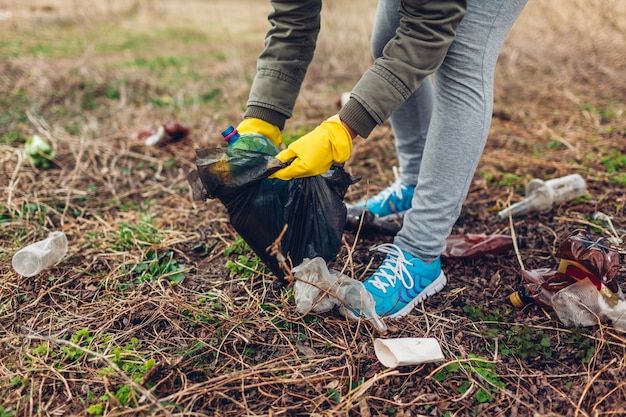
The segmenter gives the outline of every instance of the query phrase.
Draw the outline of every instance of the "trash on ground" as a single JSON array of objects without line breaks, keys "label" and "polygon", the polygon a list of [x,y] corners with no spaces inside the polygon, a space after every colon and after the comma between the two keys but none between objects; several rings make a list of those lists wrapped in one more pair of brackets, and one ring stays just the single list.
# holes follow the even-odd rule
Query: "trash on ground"
[{"label": "trash on ground", "polygon": [[197,172],[189,172],[188,179],[195,198],[218,198],[227,208],[231,224],[252,249],[277,277],[284,278],[284,272],[275,256],[267,252],[284,230],[280,243],[280,253],[291,261],[291,265],[298,265],[306,258],[321,257],[327,261],[333,259],[339,251],[346,218],[346,208],[343,200],[348,187],[356,181],[340,166],[334,166],[326,173],[322,175],[285,181],[267,177],[286,165],[268,154],[228,147],[196,149]]},{"label": "trash on ground", "polygon": [[343,315],[352,320],[366,319],[380,332],[387,331],[387,326],[376,312],[375,302],[363,283],[334,270],[329,270],[323,258],[317,257],[312,259],[304,259],[301,264],[292,269],[296,279],[294,286],[296,309],[301,314],[307,314],[311,312],[320,313],[329,311],[338,305]]},{"label": "trash on ground", "polygon": [[349,92],[343,92],[340,96],[340,107],[344,107],[347,102],[349,101],[351,93]]},{"label": "trash on ground", "polygon": [[135,139],[144,141],[145,145],[150,146],[163,146],[180,141],[188,137],[191,132],[189,128],[175,121],[169,121],[171,122],[166,122],[161,125],[155,130],[151,128],[141,130],[133,135]]},{"label": "trash on ground", "polygon": [[[510,251],[515,247],[511,236],[501,234],[468,233],[464,234],[451,234],[446,240],[446,247],[441,256],[451,258],[473,258],[489,254],[498,254]],[[358,232],[361,236],[378,235],[395,236],[401,228],[401,226],[393,222],[382,220],[369,211],[361,208],[351,207],[347,209],[347,215],[345,227],[346,231]],[[526,239],[522,237],[517,237],[517,247],[522,248],[526,247]]]},{"label": "trash on ground", "polygon": [[395,236],[399,231],[401,227],[393,222],[382,220],[373,214],[371,211],[360,208],[351,207],[347,209],[347,214],[345,230],[357,232],[364,236],[371,235],[380,235]]},{"label": "trash on ground", "polygon": [[31,244],[21,249],[15,253],[12,259],[12,265],[14,270],[19,274],[26,277],[30,277],[35,275],[61,260],[67,252],[68,245],[66,235],[60,231],[52,231],[47,238]]},{"label": "trash on ground", "polygon": [[55,157],[55,154],[50,143],[40,136],[36,134],[26,140],[24,151],[25,149],[25,155],[28,161],[32,163],[35,167],[45,169],[50,168]]},{"label": "trash on ground", "polygon": [[559,245],[556,255],[560,260],[556,269],[544,268],[522,271],[522,283],[518,290],[510,296],[511,303],[517,307],[533,302],[547,310],[555,310],[560,321],[567,325],[587,326],[609,321],[616,327],[626,328],[626,317],[621,318],[626,311],[626,301],[617,277],[620,259],[618,251],[612,248],[609,241],[605,237],[594,238],[584,230],[576,229]]},{"label": "trash on ground", "polygon": [[399,338],[383,339],[377,338],[374,342],[374,347],[376,355],[380,362],[385,366],[389,368],[394,368],[400,366],[407,366],[425,363],[441,361],[445,360],[444,356],[439,343],[435,338]]},{"label": "trash on ground", "polygon": [[522,200],[498,212],[499,218],[507,218],[510,213],[513,217],[526,214],[533,212],[544,212],[548,211],[555,205],[570,201],[576,198],[581,197],[586,193],[586,182],[578,173],[545,181],[538,179],[534,179],[529,182],[526,187],[526,197]]},{"label": "trash on ground", "polygon": [[518,248],[526,248],[526,239],[522,237],[517,237],[515,243],[512,236],[501,234],[486,234],[482,233],[478,234],[467,233],[465,234],[455,234],[451,235],[446,238],[446,247],[441,257],[452,258],[474,258],[489,254],[499,254],[513,250],[516,244]]},{"label": "trash on ground", "polygon": [[611,297],[607,298],[602,292],[598,291],[592,281],[588,279],[580,280],[558,292],[552,297],[551,302],[552,306],[560,321],[567,326],[592,326],[601,323],[610,323],[614,327],[622,330],[626,330],[626,301],[618,298],[612,300]]},{"label": "trash on ground", "polygon": [[[513,237],[501,234],[469,233],[463,234],[453,234],[446,238],[446,247],[441,256],[448,258],[474,258],[490,254],[498,254],[507,252],[513,250],[515,246]],[[358,232],[361,236],[378,235],[395,236],[399,231],[401,226],[393,222],[382,220],[368,210],[352,207],[347,209],[347,215],[345,227],[346,231]],[[526,239],[522,237],[516,237],[516,243],[518,248],[526,248]]]},{"label": "trash on ground", "polygon": [[3,21],[12,19],[13,15],[11,11],[7,10],[0,10],[0,21]]}]

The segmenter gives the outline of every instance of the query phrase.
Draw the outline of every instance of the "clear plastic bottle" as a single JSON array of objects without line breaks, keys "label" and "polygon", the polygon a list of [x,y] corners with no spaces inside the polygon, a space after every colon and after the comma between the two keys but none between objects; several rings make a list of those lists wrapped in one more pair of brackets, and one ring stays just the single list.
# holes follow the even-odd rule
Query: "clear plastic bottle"
[{"label": "clear plastic bottle", "polygon": [[263,135],[252,133],[241,134],[232,126],[230,126],[221,133],[230,148],[265,153],[274,156],[280,152],[280,149],[269,139]]},{"label": "clear plastic bottle", "polygon": [[388,328],[382,319],[377,313],[375,307],[375,302],[371,294],[365,287],[362,282],[343,276],[346,278],[339,284],[337,291],[337,297],[342,304],[341,310],[346,317],[356,320],[360,318],[368,320],[379,332],[385,332]]},{"label": "clear plastic bottle", "polygon": [[64,233],[60,231],[55,231],[50,233],[46,239],[36,242],[23,248],[14,254],[12,261],[12,265],[15,271],[19,274],[26,277],[30,277],[35,275],[62,259],[65,255],[67,251],[67,239]]},{"label": "clear plastic bottle", "polygon": [[534,212],[544,212],[550,210],[554,205],[569,201],[582,196],[586,193],[586,184],[584,179],[578,174],[570,175],[545,181],[538,179],[533,179],[527,184],[526,191],[526,198],[500,211],[498,214],[500,218],[507,218],[510,212],[512,217]]}]

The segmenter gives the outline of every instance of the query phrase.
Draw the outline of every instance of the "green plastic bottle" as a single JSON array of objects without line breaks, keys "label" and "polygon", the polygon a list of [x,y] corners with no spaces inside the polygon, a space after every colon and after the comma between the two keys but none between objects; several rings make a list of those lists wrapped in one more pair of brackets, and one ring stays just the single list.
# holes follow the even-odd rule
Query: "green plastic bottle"
[{"label": "green plastic bottle", "polygon": [[241,134],[232,126],[230,126],[221,133],[230,148],[246,150],[264,153],[274,156],[280,152],[280,149],[268,138],[262,135],[253,133],[245,134]]}]

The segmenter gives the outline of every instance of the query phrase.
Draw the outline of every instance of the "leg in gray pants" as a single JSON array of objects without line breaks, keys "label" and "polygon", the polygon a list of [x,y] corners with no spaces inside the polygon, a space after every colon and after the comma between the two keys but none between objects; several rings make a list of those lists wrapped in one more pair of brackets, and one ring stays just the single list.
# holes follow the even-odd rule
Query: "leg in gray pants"
[{"label": "leg in gray pants", "polygon": [[[425,261],[436,259],[445,247],[445,241],[458,217],[487,140],[492,115],[494,70],[499,53],[506,37],[527,1],[523,0],[469,0],[467,14],[459,25],[457,34],[440,69],[434,74],[432,85],[429,79],[392,115],[390,120],[395,135],[402,180],[407,185],[417,184],[411,208],[405,215],[403,227],[393,242],[403,250]],[[380,56],[384,46],[394,35],[399,23],[398,7],[400,0],[379,0],[372,42],[374,56]]]}]

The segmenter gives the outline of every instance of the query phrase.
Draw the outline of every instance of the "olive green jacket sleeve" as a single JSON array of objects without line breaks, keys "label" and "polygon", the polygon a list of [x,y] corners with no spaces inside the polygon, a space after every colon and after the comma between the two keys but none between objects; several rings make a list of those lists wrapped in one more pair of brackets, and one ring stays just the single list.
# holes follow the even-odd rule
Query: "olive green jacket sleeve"
[{"label": "olive green jacket sleeve", "polygon": [[[381,57],[365,72],[352,91],[350,100],[339,112],[340,118],[363,137],[367,137],[375,126],[384,122],[421,84],[424,78],[439,68],[456,33],[456,28],[466,12],[466,0],[402,0],[400,6],[401,22],[396,36],[386,46]],[[303,79],[314,52],[316,39],[319,32],[319,14],[321,10],[321,1],[273,0],[274,11],[269,15],[272,26],[266,38],[266,46],[258,61],[257,74],[252,86],[246,117],[258,117],[274,124],[282,129],[286,118],[290,117]]]},{"label": "olive green jacket sleeve", "polygon": [[351,92],[350,99],[339,113],[340,118],[362,137],[367,137],[376,124],[381,124],[418,89],[425,77],[433,73],[440,67],[455,36],[457,27],[466,12],[466,1],[439,0],[427,1],[415,1],[403,0],[400,5],[401,23],[395,37],[385,46],[382,56],[365,72]]},{"label": "olive green jacket sleeve", "polygon": [[257,71],[251,88],[245,117],[254,117],[262,119],[278,126],[282,131],[286,119],[290,117],[309,65],[313,58],[317,38],[320,28],[320,16],[322,4],[321,0],[271,0],[273,9],[268,18],[272,26],[265,37],[265,47],[257,62]]}]

